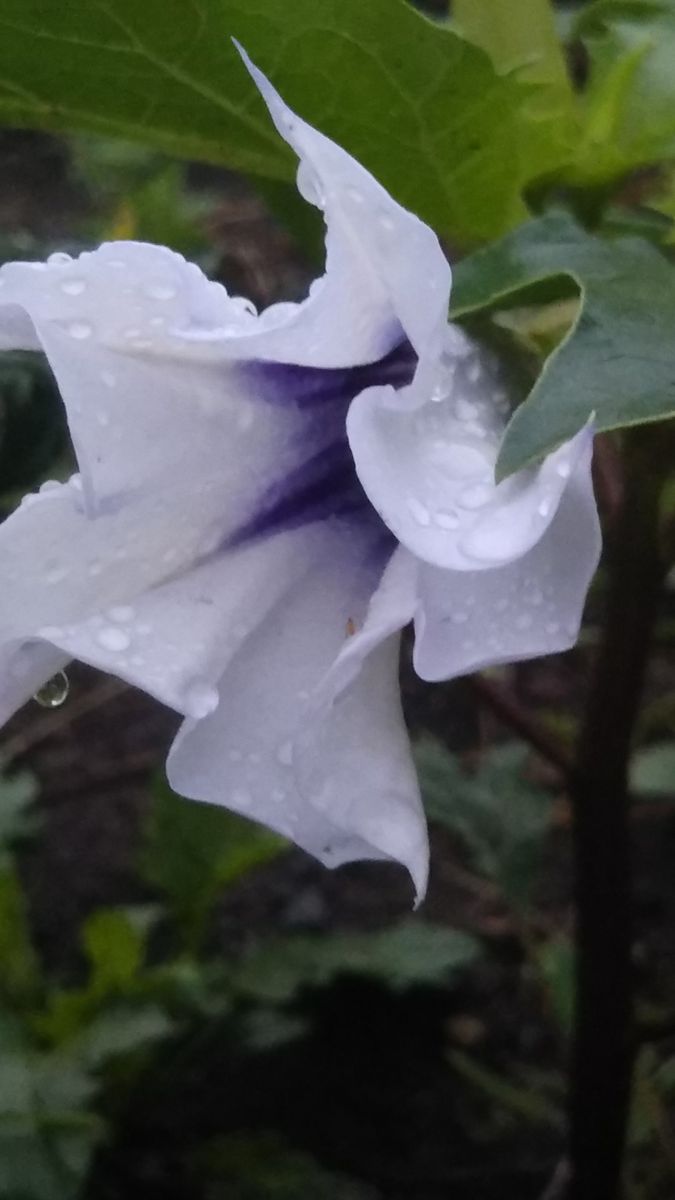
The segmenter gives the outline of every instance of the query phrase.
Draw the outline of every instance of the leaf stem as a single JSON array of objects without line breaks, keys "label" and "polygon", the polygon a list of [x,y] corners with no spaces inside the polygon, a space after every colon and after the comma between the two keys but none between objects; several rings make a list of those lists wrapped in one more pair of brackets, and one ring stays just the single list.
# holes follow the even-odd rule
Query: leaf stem
[{"label": "leaf stem", "polygon": [[606,617],[570,784],[574,829],[577,968],[576,987],[576,1022],[572,1053],[570,1105],[571,1200],[613,1200],[620,1195],[622,1162],[629,1114],[633,1061],[631,941],[631,863],[628,821],[628,768],[632,739],[666,567],[659,547],[659,503],[667,462],[662,448],[664,436],[644,428],[627,435],[625,445],[625,487],[608,554],[608,588]]}]

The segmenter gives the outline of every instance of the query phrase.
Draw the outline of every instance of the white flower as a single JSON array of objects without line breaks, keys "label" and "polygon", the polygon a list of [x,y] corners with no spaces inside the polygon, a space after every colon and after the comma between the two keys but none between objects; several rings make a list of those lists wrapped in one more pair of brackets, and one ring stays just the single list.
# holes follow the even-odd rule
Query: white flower
[{"label": "white flower", "polygon": [[4,721],[57,669],[76,657],[138,685],[186,716],[167,763],[171,784],[185,796],[227,805],[280,831],[331,866],[359,858],[391,858],[406,864],[420,896],[426,887],[428,853],[426,829],[398,693],[399,630],[415,621],[415,667],[423,679],[445,679],[494,663],[562,650],[576,640],[585,594],[599,555],[599,532],[590,479],[591,435],[585,430],[539,465],[495,487],[493,469],[505,414],[495,370],[458,329],[446,325],[451,273],[432,231],[399,206],[351,156],[291,113],[265,78],[248,62],[279,131],[299,156],[298,184],[304,197],[324,210],[327,228],[325,273],[302,303],[275,305],[260,314],[165,248],[122,241],[77,258],[54,254],[46,264],[11,263],[0,270],[0,347],[43,350],[59,384],[81,473],[65,485],[50,484],[28,497],[0,529],[3,585],[0,601],[0,721]]}]

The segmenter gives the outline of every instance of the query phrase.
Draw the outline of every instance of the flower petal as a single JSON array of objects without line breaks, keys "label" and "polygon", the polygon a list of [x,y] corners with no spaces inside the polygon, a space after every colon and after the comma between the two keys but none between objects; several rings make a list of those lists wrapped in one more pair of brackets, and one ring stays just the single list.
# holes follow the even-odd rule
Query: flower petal
[{"label": "flower petal", "polygon": [[395,858],[408,865],[421,891],[426,868],[426,835],[417,786],[401,714],[397,680],[397,638],[389,638],[341,690],[327,691],[322,684],[352,631],[365,621],[370,596],[376,588],[390,547],[382,544],[380,530],[362,532],[344,524],[324,531],[325,545],[313,569],[290,591],[233,658],[221,682],[221,702],[217,711],[202,721],[186,721],[170,754],[168,772],[173,788],[188,797],[227,805],[276,829],[331,866],[357,858]]},{"label": "flower petal", "polygon": [[119,501],[121,493],[162,493],[170,497],[188,483],[201,509],[241,516],[273,463],[280,472],[297,464],[297,440],[306,426],[301,414],[259,403],[254,383],[237,364],[199,363],[185,360],[184,343],[170,332],[177,323],[220,323],[227,314],[233,329],[241,330],[253,319],[247,312],[229,313],[233,302],[219,285],[209,283],[199,270],[165,248],[133,243],[115,243],[74,259],[54,255],[46,264],[11,263],[0,269],[0,333],[7,341],[16,330],[16,312],[26,312],[59,384],[82,476],[88,510],[94,513],[106,497]]},{"label": "flower petal", "polygon": [[505,392],[499,387],[491,363],[455,329],[449,328],[448,342],[434,389],[425,388],[419,377],[398,392],[388,386],[366,389],[352,401],[347,418],[348,436],[360,481],[375,508],[399,541],[425,562],[459,571],[486,570],[513,561],[528,551],[543,535],[554,516],[567,482],[592,435],[586,429],[537,465],[495,485],[494,471],[504,419]]},{"label": "flower petal", "polygon": [[435,234],[420,220],[397,204],[373,176],[344,150],[292,112],[266,77],[239,47],[243,60],[263,97],[278,130],[299,156],[298,186],[304,198],[324,211],[326,222],[326,272],[302,306],[302,328],[287,328],[284,355],[292,344],[296,362],[326,366],[341,366],[380,358],[405,335],[420,357],[438,355],[448,308],[451,272]]},{"label": "flower petal", "polygon": [[414,665],[419,676],[429,681],[445,679],[494,665],[566,650],[576,643],[587,590],[598,563],[601,548],[600,531],[590,474],[591,440],[586,434],[575,469],[552,522],[539,542],[515,562],[489,571],[461,572],[420,565]]}]

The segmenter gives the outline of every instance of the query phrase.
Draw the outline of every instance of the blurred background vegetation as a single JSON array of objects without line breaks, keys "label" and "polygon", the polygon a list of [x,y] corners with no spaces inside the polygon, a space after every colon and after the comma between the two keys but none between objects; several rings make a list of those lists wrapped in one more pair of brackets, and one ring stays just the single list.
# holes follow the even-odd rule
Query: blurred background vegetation
[{"label": "blurred background vegetation", "polygon": [[[404,652],[404,694],[432,830],[432,885],[422,912],[411,916],[408,883],[393,866],[360,864],[329,874],[294,848],[238,817],[175,798],[157,771],[178,720],[121,684],[76,666],[65,704],[28,707],[6,728],[0,749],[0,1196],[12,1200],[367,1200],[526,1200],[540,1196],[560,1156],[564,1121],[564,1080],[572,1001],[569,817],[560,770],[514,737],[512,726],[535,714],[562,746],[571,745],[595,633],[593,597],[584,638],[574,653],[433,689],[416,684]],[[0,257],[38,259],[58,249],[74,253],[105,238],[135,238],[168,244],[259,305],[303,295],[320,257],[320,224],[289,201],[285,186],[183,161],[118,140],[5,129],[0,135]],[[675,888],[672,865],[675,842],[675,606],[661,623],[633,772],[633,827],[639,869],[636,948],[641,1046],[631,1131],[629,1200],[667,1200],[675,1185]],[[56,388],[43,363],[18,352],[0,357],[0,505],[7,514],[24,491],[73,469]],[[619,197],[622,220],[668,226],[668,175],[660,173],[658,195],[645,216],[642,172]],[[525,313],[513,329],[530,353],[549,346],[565,325]],[[573,72],[584,81],[584,46],[573,40],[568,49]],[[559,9],[560,32],[573,30],[572,5]],[[421,6],[443,18],[442,0]]]}]

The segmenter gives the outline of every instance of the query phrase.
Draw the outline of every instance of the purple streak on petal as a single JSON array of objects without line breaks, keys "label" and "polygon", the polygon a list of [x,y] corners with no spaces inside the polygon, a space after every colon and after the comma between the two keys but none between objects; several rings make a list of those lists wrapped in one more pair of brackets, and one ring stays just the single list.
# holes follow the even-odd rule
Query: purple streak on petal
[{"label": "purple streak on petal", "polygon": [[389,384],[398,388],[410,383],[418,360],[409,342],[403,341],[379,362],[349,368],[327,369],[308,367],[257,360],[242,365],[241,371],[260,399],[273,403],[292,404],[301,409],[309,408],[317,409],[331,405],[344,406],[345,410],[356,394],[371,386]]},{"label": "purple streak on petal", "polygon": [[379,522],[360,484],[346,435],[346,413],[353,398],[367,387],[380,384],[402,387],[412,379],[418,359],[408,342],[403,342],[377,363],[345,369],[325,369],[258,361],[243,364],[240,369],[259,400],[267,403],[292,406],[306,414],[302,436],[307,442],[301,465],[274,482],[264,481],[254,514],[228,541],[228,546],[240,545],[247,540],[318,520],[358,513]]}]

